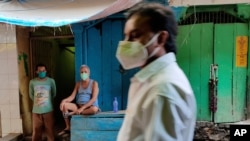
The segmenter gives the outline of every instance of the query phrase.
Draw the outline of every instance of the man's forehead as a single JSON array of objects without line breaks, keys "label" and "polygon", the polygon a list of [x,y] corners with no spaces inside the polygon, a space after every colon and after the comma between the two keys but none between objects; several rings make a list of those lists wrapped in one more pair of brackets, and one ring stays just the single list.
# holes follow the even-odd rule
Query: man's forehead
[{"label": "man's forehead", "polygon": [[147,29],[149,29],[149,24],[148,22],[149,18],[144,16],[134,15],[128,19],[126,23],[125,29],[125,33],[128,32],[136,30],[143,30],[143,31]]},{"label": "man's forehead", "polygon": [[81,70],[85,70],[89,71],[90,70],[86,67],[81,67],[80,71]]},{"label": "man's forehead", "polygon": [[41,70],[45,70],[46,69],[45,66],[38,66],[38,69]]}]

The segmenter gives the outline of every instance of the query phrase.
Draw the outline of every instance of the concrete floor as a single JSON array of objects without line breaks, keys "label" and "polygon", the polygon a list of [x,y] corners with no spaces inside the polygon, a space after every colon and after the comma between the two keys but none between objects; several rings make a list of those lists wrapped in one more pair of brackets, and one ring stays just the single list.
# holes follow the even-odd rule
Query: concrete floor
[{"label": "concrete floor", "polygon": [[237,124],[250,125],[250,119],[247,119],[247,120],[233,123],[227,123],[230,124]]},{"label": "concrete floor", "polygon": [[[239,125],[250,125],[250,119],[247,120],[233,123],[220,123],[220,125],[225,125],[227,126],[236,124]],[[65,134],[59,137],[56,137],[56,141],[70,141],[70,136],[69,134]],[[31,141],[31,136],[27,136],[20,140],[17,140],[18,141]],[[7,137],[10,138],[11,136],[12,140],[15,135],[13,134],[11,134]],[[59,128],[57,127],[58,128],[57,131],[57,132],[61,131],[62,127]],[[45,138],[44,136],[43,141],[46,141],[46,137]],[[20,139],[20,135],[17,135],[19,136],[15,136],[18,137]],[[200,140],[193,140],[196,141],[202,141]],[[2,141],[1,139],[0,137],[0,141]]]}]

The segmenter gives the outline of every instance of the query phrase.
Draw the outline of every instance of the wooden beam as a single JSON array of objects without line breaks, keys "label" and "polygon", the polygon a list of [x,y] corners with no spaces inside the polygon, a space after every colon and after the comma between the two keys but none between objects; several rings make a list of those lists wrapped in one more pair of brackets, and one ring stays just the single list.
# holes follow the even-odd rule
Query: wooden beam
[{"label": "wooden beam", "polygon": [[62,36],[34,36],[29,38],[32,39],[59,39],[70,38],[74,38],[74,36],[72,35],[64,35]]}]

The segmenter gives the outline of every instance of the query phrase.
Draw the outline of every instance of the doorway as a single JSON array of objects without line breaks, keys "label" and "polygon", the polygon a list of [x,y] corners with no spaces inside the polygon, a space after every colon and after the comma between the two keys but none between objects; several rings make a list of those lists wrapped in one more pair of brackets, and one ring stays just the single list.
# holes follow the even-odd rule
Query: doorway
[{"label": "doorway", "polygon": [[59,107],[61,100],[65,98],[70,95],[73,90],[75,83],[75,55],[74,38],[71,32],[70,27],[65,26],[63,27],[55,28],[43,27],[39,27],[33,31],[30,35],[30,63],[30,69],[31,69],[30,73],[31,79],[36,77],[35,68],[36,64],[41,63],[45,64],[47,68],[47,75],[55,79],[57,91],[57,94],[54,100],[54,110],[56,125],[64,125],[63,117],[60,111]]}]

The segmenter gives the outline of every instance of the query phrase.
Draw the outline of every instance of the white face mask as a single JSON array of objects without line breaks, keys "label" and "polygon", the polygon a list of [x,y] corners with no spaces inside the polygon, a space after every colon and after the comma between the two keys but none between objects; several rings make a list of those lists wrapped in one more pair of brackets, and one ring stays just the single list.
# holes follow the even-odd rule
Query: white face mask
[{"label": "white face mask", "polygon": [[157,34],[155,34],[153,38],[145,45],[142,45],[140,42],[136,41],[133,42],[129,41],[120,41],[117,49],[116,56],[118,60],[125,70],[126,69],[130,69],[142,66],[146,63],[147,59],[151,57],[156,54],[159,50],[161,48],[157,47],[149,56],[147,49],[146,48],[156,41],[159,35],[159,33]]}]

